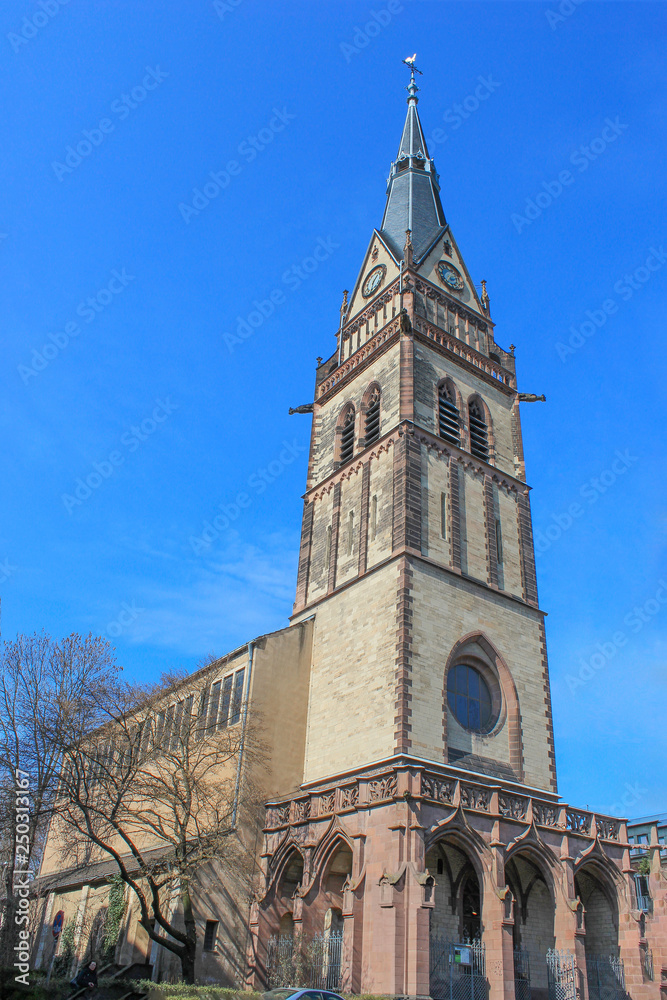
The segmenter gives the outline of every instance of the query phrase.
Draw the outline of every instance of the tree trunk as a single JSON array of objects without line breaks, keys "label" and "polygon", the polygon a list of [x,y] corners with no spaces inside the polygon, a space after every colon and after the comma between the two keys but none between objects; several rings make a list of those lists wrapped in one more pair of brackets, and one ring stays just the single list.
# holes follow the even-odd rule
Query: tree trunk
[{"label": "tree trunk", "polygon": [[196,930],[196,925],[188,881],[184,880],[181,884],[181,898],[186,937],[187,938],[181,958],[182,974],[184,983],[193,984],[195,981]]}]

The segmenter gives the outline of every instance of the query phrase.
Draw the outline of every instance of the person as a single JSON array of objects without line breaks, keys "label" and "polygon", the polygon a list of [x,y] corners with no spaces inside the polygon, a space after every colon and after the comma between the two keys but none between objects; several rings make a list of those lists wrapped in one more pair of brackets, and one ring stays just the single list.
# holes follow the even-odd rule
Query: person
[{"label": "person", "polygon": [[80,989],[84,987],[92,990],[97,987],[96,961],[92,961],[86,966],[82,967],[76,977],[72,980],[70,984],[73,989]]}]

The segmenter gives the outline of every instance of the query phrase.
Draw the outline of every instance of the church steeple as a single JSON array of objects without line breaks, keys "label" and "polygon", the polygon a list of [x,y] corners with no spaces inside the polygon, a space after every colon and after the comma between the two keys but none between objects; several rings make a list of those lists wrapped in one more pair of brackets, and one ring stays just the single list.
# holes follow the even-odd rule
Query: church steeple
[{"label": "church steeple", "polygon": [[402,259],[405,234],[406,230],[411,230],[415,263],[420,261],[434,243],[444,234],[446,222],[440,199],[438,177],[434,162],[429,155],[417,108],[418,101],[415,74],[414,58],[405,61],[411,71],[411,78],[408,87],[408,110],[396,160],[392,162],[388,184],[386,205],[380,233],[398,259]]}]

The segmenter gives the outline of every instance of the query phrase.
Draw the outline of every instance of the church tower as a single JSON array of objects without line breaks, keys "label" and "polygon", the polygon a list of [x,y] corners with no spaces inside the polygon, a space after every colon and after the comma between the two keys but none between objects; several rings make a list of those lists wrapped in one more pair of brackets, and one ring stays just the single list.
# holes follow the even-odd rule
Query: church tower
[{"label": "church tower", "polygon": [[443,210],[437,172],[420,123],[414,61],[408,60],[411,71],[405,124],[389,175],[384,217],[372,236],[351,294],[344,293],[335,353],[317,368],[293,624],[311,628],[307,712],[295,689],[292,724],[283,738],[303,755],[300,785],[266,802],[259,889],[252,909],[248,983],[277,985],[312,961],[311,988],[418,998],[474,997],[479,1000],[595,999],[601,975],[615,998],[625,997],[623,962],[633,998],[648,998],[641,965],[647,947],[630,868],[625,821],[570,807],[558,797],[543,614],[538,603],[529,495],[523,456],[519,406],[538,397],[518,392],[513,351],[497,344],[484,280],[478,293]]},{"label": "church tower", "polygon": [[380,228],[374,231],[349,301],[345,292],[335,353],[317,370],[294,621],[316,616],[304,780],[312,781],[338,771],[403,753],[552,791],[557,790],[543,615],[538,606],[528,486],[525,479],[514,355],[497,344],[484,281],[478,294],[442,208],[438,175],[421,126],[413,69],[405,124],[388,180],[386,207]]}]

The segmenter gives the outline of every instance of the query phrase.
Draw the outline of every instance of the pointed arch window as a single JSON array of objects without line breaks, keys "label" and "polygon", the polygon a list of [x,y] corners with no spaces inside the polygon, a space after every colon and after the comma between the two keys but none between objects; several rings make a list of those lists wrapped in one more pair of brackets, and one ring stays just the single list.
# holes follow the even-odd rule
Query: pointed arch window
[{"label": "pointed arch window", "polygon": [[446,382],[440,386],[438,394],[439,426],[439,434],[443,438],[456,446],[460,446],[460,414],[456,402],[455,390],[450,383]]},{"label": "pointed arch window", "polygon": [[366,408],[365,419],[365,445],[367,446],[375,442],[380,437],[380,388],[374,387],[368,399]]},{"label": "pointed arch window", "polygon": [[483,406],[479,400],[473,399],[469,404],[470,440],[470,450],[473,455],[485,461],[489,462],[489,446],[488,427]]},{"label": "pointed arch window", "polygon": [[340,443],[340,463],[343,464],[352,459],[354,452],[355,412],[354,407],[349,407],[343,417],[342,423]]}]

